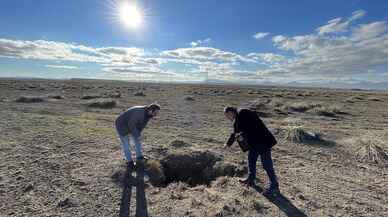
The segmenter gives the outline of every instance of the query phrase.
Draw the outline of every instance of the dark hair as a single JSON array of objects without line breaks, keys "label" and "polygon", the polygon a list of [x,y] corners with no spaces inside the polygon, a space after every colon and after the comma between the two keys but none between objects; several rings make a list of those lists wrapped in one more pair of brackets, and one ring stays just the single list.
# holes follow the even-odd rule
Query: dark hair
[{"label": "dark hair", "polygon": [[155,111],[156,110],[160,110],[161,109],[160,105],[156,103],[153,103],[149,105],[146,107],[146,110],[150,111],[149,110]]},{"label": "dark hair", "polygon": [[228,106],[224,108],[224,113],[230,112],[235,113],[237,113],[237,108],[236,107]]}]

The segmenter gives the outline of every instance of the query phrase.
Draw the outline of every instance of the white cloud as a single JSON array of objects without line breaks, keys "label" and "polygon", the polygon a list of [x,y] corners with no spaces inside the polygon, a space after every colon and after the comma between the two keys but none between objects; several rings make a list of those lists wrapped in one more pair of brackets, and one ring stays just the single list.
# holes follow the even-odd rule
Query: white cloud
[{"label": "white cloud", "polygon": [[348,31],[348,29],[351,23],[352,22],[358,19],[360,19],[367,13],[363,10],[359,10],[352,13],[352,14],[353,15],[346,19],[342,18],[336,18],[329,21],[328,22],[327,24],[316,29],[319,35],[329,34],[336,33],[342,33]]},{"label": "white cloud", "polygon": [[[387,31],[388,27],[386,21],[379,21],[355,26],[346,26],[347,30],[351,33],[347,35],[333,35],[321,34],[322,32],[290,37],[279,35],[272,38],[274,44],[278,49],[290,52],[293,55],[287,61],[272,65],[269,69],[258,70],[258,74],[264,77],[269,77],[276,79],[286,78],[295,80],[296,79],[325,79],[334,78],[338,80],[354,75],[359,75],[371,72],[371,69],[388,65],[388,36]],[[357,11],[347,20],[353,20],[361,18],[365,13],[365,11]],[[331,21],[327,23],[336,25],[343,22],[342,17]],[[382,71],[375,70],[375,74]],[[337,28],[336,32],[340,31]]]},{"label": "white cloud", "polygon": [[257,39],[261,39],[271,34],[268,32],[259,32],[257,33],[254,35],[253,34],[253,38]]},{"label": "white cloud", "polygon": [[353,20],[351,21],[363,18],[366,14],[366,11],[362,10],[358,10],[353,12],[351,18],[350,16],[350,20]]},{"label": "white cloud", "polygon": [[388,30],[388,26],[386,21],[378,21],[380,22],[375,22],[367,24],[360,25],[359,27],[354,30],[352,35],[352,39],[357,40],[363,40],[373,38],[381,35],[387,32]]},{"label": "white cloud", "polygon": [[43,40],[29,41],[14,40],[4,39],[0,39],[0,57],[23,59],[55,60],[84,62],[105,63],[123,61],[144,56],[144,50],[138,48],[110,47],[94,48],[81,45]]},{"label": "white cloud", "polygon": [[271,53],[250,53],[246,56],[250,58],[251,58],[260,62],[265,62],[273,64],[279,62],[285,61],[286,59],[286,57],[282,55]]},{"label": "white cloud", "polygon": [[180,48],[173,50],[169,50],[161,52],[161,56],[165,57],[183,59],[191,59],[205,61],[215,60],[229,62],[234,62],[238,61],[247,62],[251,62],[253,61],[240,55],[236,53],[231,52],[223,51],[219,49],[210,47],[193,47],[191,48]]},{"label": "white cloud", "polygon": [[270,53],[261,53],[255,52],[244,54],[222,50],[217,48],[199,45],[209,43],[211,39],[199,40],[192,42],[192,47],[180,48],[162,51],[154,50],[150,52],[141,48],[131,47],[93,47],[75,44],[40,40],[36,41],[28,41],[0,39],[0,57],[23,59],[32,59],[60,61],[58,65],[52,64],[45,65],[51,68],[74,69],[67,61],[95,63],[103,67],[104,72],[125,79],[152,79],[159,81],[167,78],[182,81],[191,79],[200,80],[205,78],[232,81],[268,81],[279,82],[302,81],[320,81],[324,80],[339,81],[350,81],[352,76],[371,75],[379,74],[378,79],[387,79],[382,74],[387,72],[382,70],[388,66],[388,21],[377,21],[355,25],[354,21],[363,17],[366,12],[361,10],[355,12],[347,18],[338,18],[328,21],[326,25],[313,30],[308,34],[292,36],[281,35],[273,36],[272,40],[275,50]]},{"label": "white cloud", "polygon": [[77,66],[61,65],[46,65],[44,66],[48,68],[63,69],[79,69],[79,67]]},{"label": "white cloud", "polygon": [[206,44],[209,44],[211,42],[211,38],[207,38],[203,40],[199,40],[191,42],[190,45],[191,46],[193,47],[202,46]]}]

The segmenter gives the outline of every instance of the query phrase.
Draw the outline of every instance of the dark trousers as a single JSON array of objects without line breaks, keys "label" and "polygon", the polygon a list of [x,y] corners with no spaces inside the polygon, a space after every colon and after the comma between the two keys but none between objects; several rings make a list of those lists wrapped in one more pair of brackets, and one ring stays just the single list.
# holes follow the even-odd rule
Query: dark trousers
[{"label": "dark trousers", "polygon": [[248,167],[249,169],[248,174],[249,179],[254,180],[256,179],[256,163],[259,155],[260,155],[262,166],[263,168],[266,172],[268,176],[271,183],[271,187],[274,188],[279,188],[278,183],[276,175],[273,167],[273,163],[271,155],[271,151],[270,149],[261,153],[258,151],[253,149],[249,151],[248,156]]}]

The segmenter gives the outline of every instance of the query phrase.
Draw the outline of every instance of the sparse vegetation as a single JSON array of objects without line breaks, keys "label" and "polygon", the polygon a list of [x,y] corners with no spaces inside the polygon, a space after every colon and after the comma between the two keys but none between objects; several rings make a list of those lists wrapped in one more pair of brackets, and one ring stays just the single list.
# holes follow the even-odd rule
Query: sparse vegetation
[{"label": "sparse vegetation", "polygon": [[186,96],[184,99],[187,101],[195,101],[195,98],[192,96]]},{"label": "sparse vegetation", "polygon": [[286,128],[286,139],[292,142],[299,143],[305,143],[321,141],[321,136],[319,133],[308,131],[301,126],[290,126]]},{"label": "sparse vegetation", "polygon": [[97,100],[92,100],[86,103],[87,107],[93,108],[110,109],[116,107],[117,103],[115,100],[109,99],[101,99]]},{"label": "sparse vegetation", "polygon": [[[370,91],[366,93],[337,90],[331,90],[329,99],[325,89],[315,89],[310,97],[303,88],[251,87],[160,84],[149,84],[145,97],[133,97],[134,91],[141,91],[140,84],[129,85],[123,82],[87,81],[41,81],[37,82],[0,80],[0,99],[4,99],[0,113],[0,165],[4,165],[4,170],[0,170],[0,211],[8,216],[117,216],[125,180],[126,162],[113,123],[119,112],[129,106],[146,104],[158,100],[162,105],[160,116],[152,120],[144,131],[143,152],[147,159],[144,163],[145,173],[144,182],[147,208],[150,216],[294,216],[294,211],[317,217],[334,215],[357,216],[384,216],[388,209],[382,198],[388,190],[386,183],[386,162],[388,134],[386,128],[387,93]],[[279,179],[282,197],[268,199],[261,192],[269,185],[266,174],[259,161],[257,167],[257,188],[245,187],[237,180],[247,174],[246,153],[242,153],[237,144],[225,150],[222,146],[230,132],[231,123],[221,114],[225,105],[245,106],[254,100],[264,103],[259,111],[270,113],[264,121],[279,142],[273,149],[272,156]],[[85,107],[89,101],[80,99],[80,93],[101,96],[90,101],[115,100],[121,104],[112,110]],[[143,183],[135,166],[131,179],[132,197],[129,205],[135,215],[139,183]],[[287,107],[302,100],[296,93],[302,93],[305,104],[317,102],[321,105],[302,112],[295,112]],[[49,103],[26,104],[14,102],[20,95],[42,96]],[[316,107],[325,109],[338,115],[344,112],[358,115],[349,115],[337,118],[320,118],[314,112]],[[354,105],[340,102],[355,95],[362,95],[363,100],[354,99]],[[105,97],[117,91],[121,92],[120,100]],[[66,100],[50,100],[50,94],[63,96]],[[184,96],[193,96],[197,103],[185,101]],[[365,128],[376,135],[366,138]],[[247,93],[253,89],[261,93],[255,96]],[[38,88],[25,88],[31,83]],[[92,86],[90,90],[82,89],[83,86]],[[329,141],[333,141],[336,147],[330,146]],[[217,97],[230,92],[229,96]],[[371,100],[374,96],[382,101]],[[301,128],[303,132],[296,130],[291,128]],[[360,136],[365,142],[357,141]],[[135,158],[135,150],[131,151]]]},{"label": "sparse vegetation", "polygon": [[317,107],[321,107],[322,105],[320,103],[312,102],[296,102],[298,103],[294,103],[288,106],[288,109],[292,111],[301,112],[305,112],[309,110]]},{"label": "sparse vegetation", "polygon": [[363,137],[356,140],[356,143],[359,148],[356,154],[357,161],[369,163],[374,163],[384,165],[388,163],[388,152],[383,148],[384,144],[383,140],[379,136],[373,135],[369,133],[369,134],[364,135]]},{"label": "sparse vegetation", "polygon": [[134,95],[135,96],[139,96],[143,97],[146,96],[144,92],[142,91],[137,91],[139,92],[135,92]]},{"label": "sparse vegetation", "polygon": [[97,99],[102,97],[102,96],[98,94],[94,94],[92,95],[84,95],[80,98],[84,100]]}]

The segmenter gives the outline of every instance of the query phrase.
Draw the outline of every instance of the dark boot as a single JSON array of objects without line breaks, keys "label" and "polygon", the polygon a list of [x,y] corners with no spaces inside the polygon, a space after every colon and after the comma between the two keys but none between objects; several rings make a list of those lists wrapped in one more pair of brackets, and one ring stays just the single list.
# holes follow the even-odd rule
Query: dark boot
[{"label": "dark boot", "polygon": [[267,189],[265,191],[263,194],[265,195],[272,196],[278,196],[276,195],[280,194],[280,190],[278,185],[274,185],[270,184],[272,185]]},{"label": "dark boot", "polygon": [[132,171],[135,167],[135,165],[133,161],[131,161],[127,163],[128,170]]},{"label": "dark boot", "polygon": [[253,179],[249,177],[245,178],[239,179],[239,182],[243,184],[245,184],[249,186],[254,186],[255,184],[254,179]]}]

